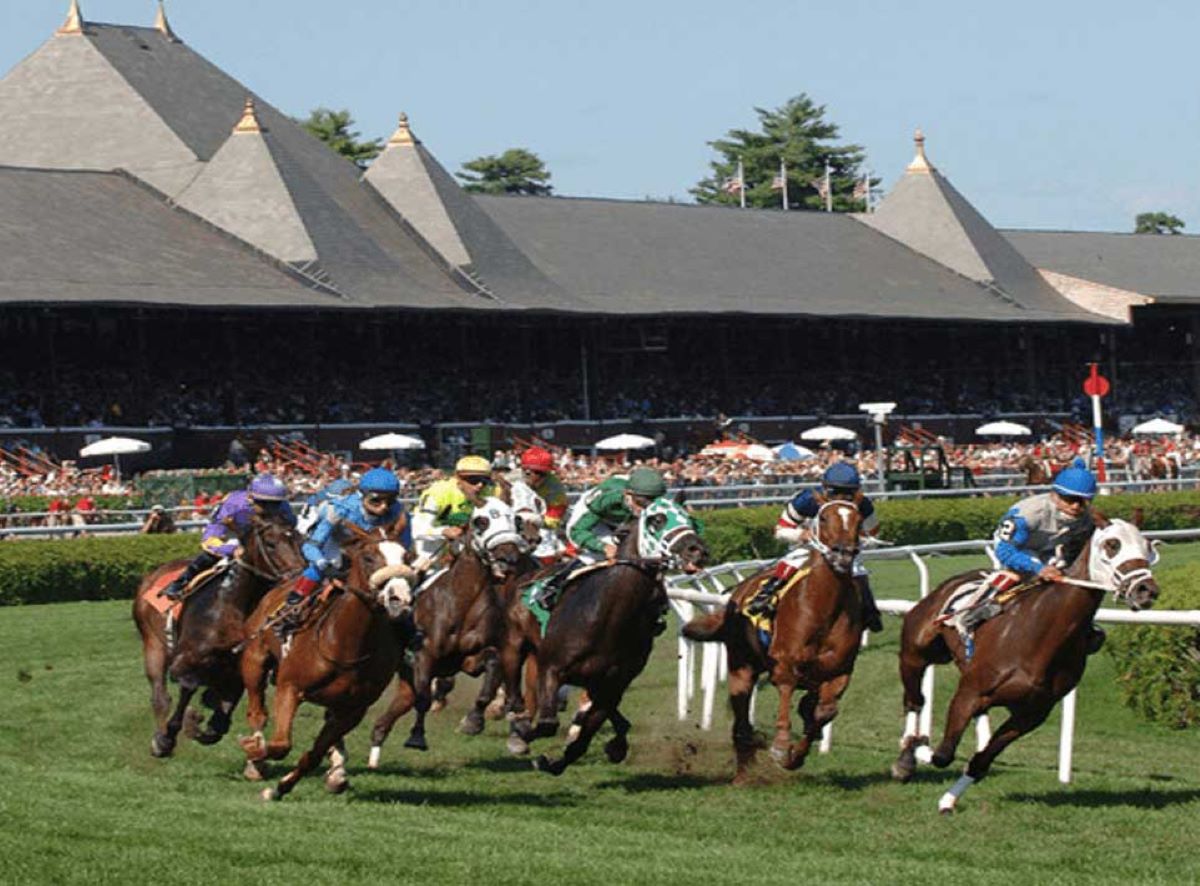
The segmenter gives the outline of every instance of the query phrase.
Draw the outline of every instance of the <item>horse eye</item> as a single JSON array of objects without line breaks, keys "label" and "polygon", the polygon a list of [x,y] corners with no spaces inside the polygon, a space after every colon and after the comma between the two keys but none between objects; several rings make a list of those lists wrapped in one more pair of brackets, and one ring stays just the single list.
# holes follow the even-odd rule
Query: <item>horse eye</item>
[{"label": "horse eye", "polygon": [[1121,546],[1119,539],[1111,539],[1106,541],[1104,546],[1105,554],[1110,558],[1114,558],[1119,551]]}]

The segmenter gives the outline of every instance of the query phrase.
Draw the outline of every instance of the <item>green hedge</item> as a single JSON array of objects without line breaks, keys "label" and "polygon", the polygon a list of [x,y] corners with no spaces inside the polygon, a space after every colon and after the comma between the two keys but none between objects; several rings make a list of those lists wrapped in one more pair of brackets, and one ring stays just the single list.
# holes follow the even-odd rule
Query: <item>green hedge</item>
[{"label": "green hedge", "polygon": [[97,537],[65,540],[22,540],[0,542],[0,605],[126,598],[132,597],[142,577],[165,562],[198,553],[198,535],[194,533]]},{"label": "green hedge", "polygon": [[[1122,626],[1112,629],[1107,647],[1117,666],[1119,683],[1126,704],[1147,719],[1174,728],[1183,728],[1200,725],[1200,629],[1190,627]],[[1163,568],[1157,577],[1162,591],[1155,609],[1200,609],[1200,563]]]},{"label": "green hedge", "polygon": [[[32,495],[0,498],[0,511],[27,513],[47,512],[51,502],[61,496]],[[97,508],[103,510],[120,510],[141,507],[142,496],[104,495],[93,496]],[[72,507],[84,496],[78,495],[66,496]]]}]

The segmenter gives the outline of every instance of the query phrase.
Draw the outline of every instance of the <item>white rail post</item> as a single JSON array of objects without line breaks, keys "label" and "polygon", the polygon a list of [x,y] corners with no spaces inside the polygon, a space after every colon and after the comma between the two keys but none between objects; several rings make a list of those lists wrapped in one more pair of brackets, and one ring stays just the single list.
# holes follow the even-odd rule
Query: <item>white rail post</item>
[{"label": "white rail post", "polygon": [[1072,767],[1073,743],[1075,728],[1076,700],[1077,689],[1072,689],[1062,700],[1062,720],[1059,747],[1059,755],[1058,778],[1061,784],[1069,784],[1072,779]]},{"label": "white rail post", "polygon": [[714,709],[718,666],[719,650],[714,643],[705,643],[703,650],[702,680],[703,692],[703,705],[701,723],[701,728],[705,730],[711,729]]},{"label": "white rail post", "polygon": [[[688,712],[688,705],[691,689],[691,641],[685,638],[681,634],[677,641],[678,658],[677,669],[677,715],[679,720],[686,720]],[[685,601],[671,600],[673,607],[682,622],[690,620],[693,606]]]},{"label": "white rail post", "polygon": [[[921,690],[924,698],[924,703],[919,715],[918,734],[929,737],[932,733],[933,699],[935,680],[935,670],[933,666],[928,666],[922,680]],[[920,590],[920,598],[925,598],[930,593],[928,567],[917,552],[910,550],[910,558],[918,570]],[[932,749],[930,744],[923,744],[916,749],[916,757],[920,762],[929,763],[932,759]]]}]

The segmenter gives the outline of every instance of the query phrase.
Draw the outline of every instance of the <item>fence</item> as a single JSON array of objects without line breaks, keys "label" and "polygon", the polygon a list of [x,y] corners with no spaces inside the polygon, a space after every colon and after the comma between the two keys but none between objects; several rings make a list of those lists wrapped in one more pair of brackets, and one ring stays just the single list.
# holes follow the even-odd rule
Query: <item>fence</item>
[{"label": "fence", "polygon": [[[724,564],[698,575],[675,577],[669,581],[668,595],[675,610],[683,621],[694,617],[696,607],[707,609],[725,605],[728,591],[739,582],[774,560],[755,560]],[[696,647],[701,645],[700,687],[703,694],[700,727],[711,730],[717,684],[727,676],[724,646],[714,643],[697,644],[680,636],[677,693],[678,719],[686,720],[696,688]],[[927,596],[931,589],[925,555],[987,550],[989,541],[967,541],[864,551],[866,558],[909,558],[916,567],[921,598]],[[1200,610],[1169,610],[1138,612],[1101,607],[1095,621],[1106,623],[1200,627]],[[1065,784],[1071,782],[1077,691],[1073,690],[1063,698],[1059,748],[1058,779]],[[909,714],[905,732],[928,736],[932,734],[935,668],[930,666],[925,673],[921,688],[926,701],[919,715]],[[1200,529],[1146,532],[1147,538],[1163,540],[1200,538]],[[897,615],[904,615],[916,603],[906,600],[878,600],[881,612]],[[990,721],[985,713],[974,721],[977,746],[981,750],[991,738]],[[832,743],[832,725],[827,725],[821,739],[820,752],[828,752]],[[932,751],[928,745],[918,748],[917,758],[920,762],[929,763]],[[751,720],[755,710],[751,701]]]}]

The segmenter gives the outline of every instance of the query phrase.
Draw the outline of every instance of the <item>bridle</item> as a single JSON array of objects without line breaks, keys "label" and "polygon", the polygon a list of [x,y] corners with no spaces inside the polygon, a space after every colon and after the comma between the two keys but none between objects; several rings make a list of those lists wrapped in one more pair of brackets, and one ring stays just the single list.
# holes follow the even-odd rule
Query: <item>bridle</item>
[{"label": "bridle", "polygon": [[[302,569],[284,570],[272,558],[264,537],[266,524],[252,520],[250,534],[255,542],[260,556],[269,572],[259,568],[243,558],[239,558],[235,561],[237,565],[260,578],[272,583],[278,583],[299,573]],[[286,532],[294,531],[288,528]]]},{"label": "bridle", "polygon": [[829,508],[849,508],[857,518],[857,507],[851,502],[840,500],[831,500],[822,504],[813,520],[813,529],[809,545],[821,555],[835,572],[846,573],[851,571],[853,563],[859,552],[859,548],[856,532],[854,545],[850,547],[843,545],[826,543],[821,537],[822,514]]}]

